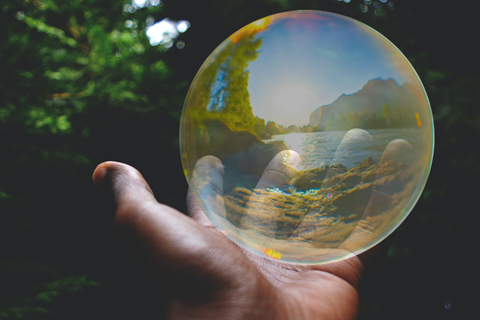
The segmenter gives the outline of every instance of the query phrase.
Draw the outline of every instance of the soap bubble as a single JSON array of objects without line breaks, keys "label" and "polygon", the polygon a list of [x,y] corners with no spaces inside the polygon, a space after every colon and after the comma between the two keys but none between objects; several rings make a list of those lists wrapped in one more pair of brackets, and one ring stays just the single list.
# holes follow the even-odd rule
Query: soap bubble
[{"label": "soap bubble", "polygon": [[317,264],[341,260],[364,251],[379,243],[398,227],[414,207],[426,183],[433,155],[433,120],[427,96],[415,71],[400,51],[378,32],[355,20],[335,14],[316,11],[296,11],[273,15],[249,24],[226,39],[207,59],[197,74],[188,92],[181,120],[180,139],[182,161],[186,177],[198,203],[215,226],[238,245],[261,256],[288,263]]}]

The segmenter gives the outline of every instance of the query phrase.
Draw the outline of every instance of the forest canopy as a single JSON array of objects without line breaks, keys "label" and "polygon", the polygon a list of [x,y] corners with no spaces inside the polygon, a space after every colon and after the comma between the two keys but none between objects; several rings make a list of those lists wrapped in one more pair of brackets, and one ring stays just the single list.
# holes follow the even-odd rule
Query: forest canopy
[{"label": "forest canopy", "polygon": [[[155,290],[140,291],[136,260],[125,258],[107,232],[112,215],[93,186],[91,176],[96,164],[109,160],[125,162],[138,168],[149,182],[158,201],[184,211],[187,186],[179,155],[179,122],[187,91],[202,63],[221,42],[246,24],[271,14],[291,10],[326,10],[354,18],[381,32],[403,52],[420,75],[431,103],[435,122],[435,158],[428,184],[414,210],[396,233],[391,250],[362,295],[361,319],[405,319],[414,313],[423,318],[447,319],[445,302],[454,301],[453,312],[469,299],[462,285],[472,280],[467,277],[473,265],[471,244],[477,243],[477,216],[470,214],[477,198],[480,156],[464,143],[480,134],[479,84],[477,51],[470,48],[477,13],[467,4],[444,4],[417,1],[257,0],[163,0],[133,1],[3,0],[0,6],[0,211],[0,319],[145,319],[162,299]],[[248,122],[230,118],[224,120],[239,128],[272,134],[306,129],[290,127],[248,115]],[[393,105],[387,105],[375,119],[391,119],[392,125],[403,116]],[[247,81],[249,75],[238,68],[238,82]],[[341,117],[367,119],[367,114],[345,114]],[[146,31],[155,24],[160,32],[154,37]],[[336,113],[329,122],[333,127],[340,116]],[[251,41],[249,50],[255,50],[258,43]],[[247,98],[238,94],[238,103]]]}]

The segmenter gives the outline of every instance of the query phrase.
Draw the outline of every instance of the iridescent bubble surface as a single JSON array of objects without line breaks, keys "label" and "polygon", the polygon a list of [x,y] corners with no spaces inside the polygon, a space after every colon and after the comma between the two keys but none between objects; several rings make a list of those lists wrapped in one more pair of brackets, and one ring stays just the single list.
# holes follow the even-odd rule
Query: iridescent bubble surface
[{"label": "iridescent bubble surface", "polygon": [[180,130],[181,154],[185,174],[198,202],[214,225],[240,246],[265,257],[291,263],[315,264],[340,260],[362,252],[378,243],[396,229],[411,211],[421,194],[429,173],[433,152],[433,121],[427,96],[415,71],[400,51],[378,32],[355,20],[335,14],[316,11],[295,11],[270,16],[247,25],[229,37],[210,55],[196,75],[185,101]]}]

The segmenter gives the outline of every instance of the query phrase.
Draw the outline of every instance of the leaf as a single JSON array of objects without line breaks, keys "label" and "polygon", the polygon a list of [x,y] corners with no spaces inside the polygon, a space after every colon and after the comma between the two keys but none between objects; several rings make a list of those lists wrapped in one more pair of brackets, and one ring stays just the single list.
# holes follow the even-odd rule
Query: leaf
[{"label": "leaf", "polygon": [[45,33],[51,36],[56,37],[59,39],[61,43],[66,44],[72,47],[76,47],[77,43],[75,39],[66,36],[64,31],[62,30],[48,25],[42,21],[28,16],[26,16],[23,20],[28,26],[40,32]]}]

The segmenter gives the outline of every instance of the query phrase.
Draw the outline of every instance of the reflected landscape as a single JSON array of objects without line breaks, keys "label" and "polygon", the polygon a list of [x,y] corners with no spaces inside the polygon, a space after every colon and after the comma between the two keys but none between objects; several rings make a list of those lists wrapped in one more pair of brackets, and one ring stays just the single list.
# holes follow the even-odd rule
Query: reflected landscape
[{"label": "reflected landscape", "polygon": [[388,236],[407,216],[420,196],[429,173],[433,150],[433,125],[429,103],[421,83],[412,67],[400,51],[376,31],[350,18],[318,11],[297,11],[270,16],[246,26],[225,40],[209,57],[199,71],[190,88],[184,107],[180,131],[182,160],[186,176],[202,208],[213,223],[235,242],[246,249],[269,258],[294,263],[326,263],[363,252]]}]

